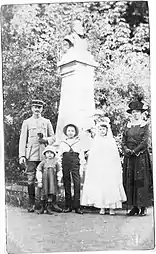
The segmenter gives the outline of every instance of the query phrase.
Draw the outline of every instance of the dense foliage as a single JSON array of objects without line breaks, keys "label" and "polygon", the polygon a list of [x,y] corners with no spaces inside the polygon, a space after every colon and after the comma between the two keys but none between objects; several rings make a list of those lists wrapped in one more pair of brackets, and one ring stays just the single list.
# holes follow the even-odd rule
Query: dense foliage
[{"label": "dense foliage", "polygon": [[[29,103],[31,99],[36,97],[41,98],[48,104],[44,112],[44,116],[50,118],[55,129],[56,125],[60,93],[61,82],[57,67],[57,63],[61,58],[62,54],[66,51],[66,45],[63,39],[65,35],[70,33],[72,25],[72,21],[76,18],[82,20],[89,48],[98,63],[98,66],[95,71],[95,98],[96,106],[107,112],[111,120],[114,135],[120,140],[124,124],[127,120],[126,108],[128,103],[132,97],[138,94],[142,96],[147,104],[150,105],[149,65],[149,56],[150,52],[149,43],[149,29],[148,6],[146,1],[121,2],[111,1],[102,2],[41,4],[11,5],[2,6],[2,40],[3,74],[4,116],[5,146],[5,159],[15,162],[14,158],[17,158],[18,152],[18,144],[21,125],[23,120],[31,115]],[[11,170],[11,166],[6,163],[7,170]]]}]

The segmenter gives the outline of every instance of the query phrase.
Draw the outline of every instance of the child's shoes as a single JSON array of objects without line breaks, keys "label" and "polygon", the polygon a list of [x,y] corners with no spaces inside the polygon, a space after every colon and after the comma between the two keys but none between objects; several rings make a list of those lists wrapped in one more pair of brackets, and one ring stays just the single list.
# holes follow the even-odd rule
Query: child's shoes
[{"label": "child's shoes", "polygon": [[114,209],[110,209],[109,212],[110,215],[115,215],[115,210]]},{"label": "child's shoes", "polygon": [[45,201],[43,200],[41,200],[41,207],[39,211],[36,213],[40,214],[44,214],[45,206]]},{"label": "child's shoes", "polygon": [[48,202],[47,209],[47,214],[53,215],[52,206],[52,202]]},{"label": "child's shoes", "polygon": [[105,209],[103,208],[101,208],[99,213],[100,215],[104,215],[105,213]]}]

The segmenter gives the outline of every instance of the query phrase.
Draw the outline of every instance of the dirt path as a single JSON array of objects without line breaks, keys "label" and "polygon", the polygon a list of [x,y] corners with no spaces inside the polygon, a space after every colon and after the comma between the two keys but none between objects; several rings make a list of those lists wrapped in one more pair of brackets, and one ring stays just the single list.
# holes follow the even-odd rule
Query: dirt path
[{"label": "dirt path", "polygon": [[87,251],[133,249],[150,249],[154,247],[153,214],[153,209],[150,208],[146,217],[127,217],[123,211],[119,211],[117,215],[113,216],[107,215],[102,216],[96,213],[86,213],[83,215],[79,215],[74,213],[64,214],[46,215],[48,214],[40,215],[27,213],[25,209],[8,206],[6,207],[7,215],[7,251],[10,253],[20,253],[25,252],[29,253],[36,252],[50,252],[81,251]]}]

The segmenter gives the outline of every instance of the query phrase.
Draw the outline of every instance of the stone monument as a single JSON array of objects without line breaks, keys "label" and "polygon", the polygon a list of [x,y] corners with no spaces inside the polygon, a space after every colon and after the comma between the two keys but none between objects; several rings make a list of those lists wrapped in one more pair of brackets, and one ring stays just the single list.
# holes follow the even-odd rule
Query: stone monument
[{"label": "stone monument", "polygon": [[[63,56],[61,60],[58,64],[58,66],[62,79],[61,93],[58,118],[56,130],[56,139],[57,145],[63,137],[62,130],[65,125],[71,123],[75,124],[79,127],[80,131],[80,135],[84,134],[83,130],[91,128],[94,124],[93,117],[95,111],[94,92],[94,70],[97,65],[92,55],[88,50],[87,40],[85,39],[82,25],[80,21],[76,20],[73,27],[73,33],[65,37],[64,40],[68,42],[69,48]],[[85,138],[82,139],[85,140]]]}]

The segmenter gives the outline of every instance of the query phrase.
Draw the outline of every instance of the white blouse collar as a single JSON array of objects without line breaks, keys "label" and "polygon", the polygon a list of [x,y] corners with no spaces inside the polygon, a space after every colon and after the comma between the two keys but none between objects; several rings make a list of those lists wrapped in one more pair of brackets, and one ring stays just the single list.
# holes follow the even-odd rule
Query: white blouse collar
[{"label": "white blouse collar", "polygon": [[136,123],[129,122],[127,125],[128,128],[131,128],[133,126],[140,125],[140,127],[144,127],[147,123],[146,121],[142,120]]}]

